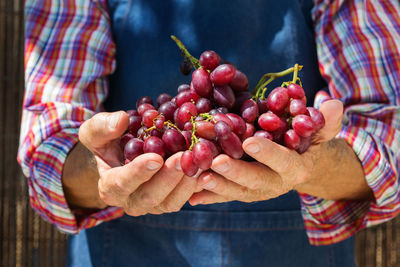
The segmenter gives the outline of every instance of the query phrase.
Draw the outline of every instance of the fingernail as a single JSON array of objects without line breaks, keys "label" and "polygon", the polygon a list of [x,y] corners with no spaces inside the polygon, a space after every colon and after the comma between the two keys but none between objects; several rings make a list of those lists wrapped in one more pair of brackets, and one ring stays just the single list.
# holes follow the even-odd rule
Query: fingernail
[{"label": "fingernail", "polygon": [[252,153],[256,153],[260,151],[260,149],[259,145],[255,144],[251,144],[247,146],[246,149],[248,152]]},{"label": "fingernail", "polygon": [[204,189],[210,190],[215,188],[216,186],[216,181],[213,179],[212,178],[209,182],[202,186]]},{"label": "fingernail", "polygon": [[152,171],[160,168],[161,166],[162,165],[158,162],[154,161],[149,161],[151,162],[148,162],[146,166],[148,170],[151,170]]},{"label": "fingernail", "polygon": [[221,173],[227,172],[229,168],[229,164],[225,162],[226,163],[219,164],[215,166],[214,166],[211,168],[218,172]]},{"label": "fingernail", "polygon": [[118,113],[111,115],[108,120],[109,126],[110,128],[115,129],[121,117],[121,112],[118,112]]},{"label": "fingernail", "polygon": [[181,164],[180,165],[180,160],[176,160],[176,165],[175,166],[176,170],[181,171],[182,171]]}]

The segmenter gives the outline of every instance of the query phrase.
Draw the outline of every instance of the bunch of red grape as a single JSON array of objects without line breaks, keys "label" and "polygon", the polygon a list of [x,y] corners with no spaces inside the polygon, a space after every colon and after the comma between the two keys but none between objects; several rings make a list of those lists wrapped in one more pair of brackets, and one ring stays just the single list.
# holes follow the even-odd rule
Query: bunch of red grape
[{"label": "bunch of red grape", "polygon": [[[124,154],[125,165],[143,153],[156,153],[166,158],[179,151],[184,151],[181,158],[181,166],[185,174],[189,176],[195,175],[199,169],[206,170],[210,168],[214,157],[223,152],[236,160],[245,156],[241,144],[247,137],[256,136],[266,138],[302,153],[310,146],[312,136],[324,126],[324,117],[316,108],[306,107],[306,100],[303,88],[297,84],[297,71],[301,69],[297,64],[292,68],[280,73],[265,74],[252,94],[248,91],[249,83],[245,74],[240,71],[231,63],[225,63],[215,51],[204,51],[198,60],[191,56],[179,40],[174,39],[185,55],[185,64],[196,68],[192,74],[191,84],[182,84],[178,88],[176,97],[163,93],[158,96],[155,105],[152,99],[146,96],[140,98],[136,104],[136,110],[129,110],[129,131],[120,139]],[[294,72],[293,81],[284,83],[281,87],[276,88],[265,98],[266,86],[272,79]],[[188,70],[181,67],[182,73],[187,74]],[[265,83],[267,77],[271,78]]]}]

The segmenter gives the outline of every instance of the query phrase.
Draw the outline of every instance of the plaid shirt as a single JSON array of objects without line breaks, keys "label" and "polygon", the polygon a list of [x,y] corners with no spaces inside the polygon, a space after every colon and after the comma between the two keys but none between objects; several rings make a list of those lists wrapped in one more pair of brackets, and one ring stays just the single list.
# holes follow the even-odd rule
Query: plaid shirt
[{"label": "plaid shirt", "polygon": [[[330,244],[343,240],[362,228],[384,222],[396,216],[400,210],[400,185],[398,180],[400,171],[400,6],[399,0],[383,1],[352,0],[316,0],[312,15],[314,23],[320,71],[329,84],[330,95],[342,101],[345,106],[343,126],[338,137],[343,138],[350,144],[362,164],[367,182],[374,194],[376,202],[327,200],[300,193],[303,216],[310,242],[316,245]],[[102,110],[102,103],[106,97],[108,88],[107,78],[115,69],[115,49],[110,28],[110,21],[105,0],[79,0],[65,1],[43,0],[26,0],[25,65],[26,84],[18,159],[28,180],[31,204],[46,220],[54,224],[61,230],[68,233],[76,233],[80,230],[122,216],[124,211],[113,206],[85,216],[76,217],[68,206],[64,196],[61,181],[62,168],[68,153],[78,141],[78,128],[83,122]],[[326,96],[319,94],[316,98],[316,106]]]}]

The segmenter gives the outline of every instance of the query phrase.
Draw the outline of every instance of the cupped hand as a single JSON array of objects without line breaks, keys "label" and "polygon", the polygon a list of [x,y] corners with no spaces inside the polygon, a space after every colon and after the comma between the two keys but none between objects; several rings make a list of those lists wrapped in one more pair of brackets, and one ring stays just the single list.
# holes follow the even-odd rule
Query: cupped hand
[{"label": "cupped hand", "polygon": [[324,116],[325,120],[325,125],[313,138],[313,142],[307,152],[300,154],[294,151],[262,137],[253,137],[249,138],[243,143],[243,147],[246,153],[257,161],[249,162],[233,159],[226,155],[220,155],[214,159],[211,167],[212,171],[205,172],[199,177],[198,182],[199,186],[206,190],[196,193],[191,197],[189,202],[193,205],[202,204],[208,204],[232,201],[252,202],[271,199],[284,194],[308,182],[313,179],[314,169],[316,164],[322,156],[321,149],[327,142],[335,137],[340,130],[343,110],[343,104],[337,100],[329,100],[321,105],[320,110]]},{"label": "cupped hand", "polygon": [[105,206],[112,206],[121,207],[128,215],[135,216],[143,215],[148,213],[155,214],[178,211],[187,201],[196,189],[196,178],[185,176],[180,166],[180,160],[181,152],[170,157],[164,162],[163,158],[157,154],[153,153],[147,153],[139,156],[129,163],[125,165],[121,164],[123,156],[122,151],[120,147],[119,140],[128,127],[129,121],[128,115],[123,111],[112,113],[99,113],[94,116],[81,125],[79,132],[79,136],[80,142],[92,152],[96,161],[99,175],[98,188],[100,199],[104,202]]}]

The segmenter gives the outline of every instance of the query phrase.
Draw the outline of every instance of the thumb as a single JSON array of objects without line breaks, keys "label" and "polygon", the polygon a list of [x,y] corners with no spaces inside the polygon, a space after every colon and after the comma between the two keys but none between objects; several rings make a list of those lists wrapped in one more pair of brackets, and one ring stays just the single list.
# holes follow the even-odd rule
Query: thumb
[{"label": "thumb", "polygon": [[320,105],[319,111],[323,114],[325,121],[325,126],[321,130],[317,132],[313,138],[313,143],[317,143],[324,142],[328,141],[332,139],[338,134],[340,130],[342,125],[343,109],[343,104],[341,101],[334,99],[325,102]]},{"label": "thumb", "polygon": [[129,124],[129,118],[128,114],[122,111],[110,113],[99,113],[95,115],[91,118],[83,123],[80,127],[79,132],[79,139],[82,144],[86,146],[89,150],[94,151],[102,148],[112,141],[122,136],[127,129]]}]

